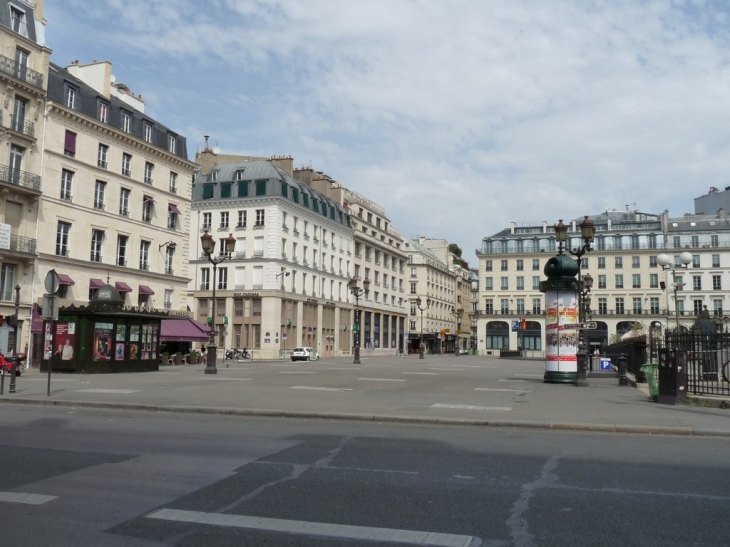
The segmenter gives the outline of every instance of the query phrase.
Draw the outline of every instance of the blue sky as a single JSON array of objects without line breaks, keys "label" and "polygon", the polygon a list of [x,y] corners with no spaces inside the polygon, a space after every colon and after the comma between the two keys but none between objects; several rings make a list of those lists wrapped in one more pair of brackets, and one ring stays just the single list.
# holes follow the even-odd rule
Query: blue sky
[{"label": "blue sky", "polygon": [[470,265],[477,266],[474,252],[483,239],[514,222],[557,221],[624,207],[678,216],[694,211],[693,198],[730,184],[730,91],[729,2],[679,0],[454,0],[446,3],[432,0],[45,0],[44,12],[53,61],[63,66],[73,61],[111,60],[114,75],[144,97],[148,114],[187,137],[191,160],[207,134],[223,152],[269,156],[292,154],[295,166],[312,166],[383,206],[394,227],[407,237],[444,238],[461,246]]}]

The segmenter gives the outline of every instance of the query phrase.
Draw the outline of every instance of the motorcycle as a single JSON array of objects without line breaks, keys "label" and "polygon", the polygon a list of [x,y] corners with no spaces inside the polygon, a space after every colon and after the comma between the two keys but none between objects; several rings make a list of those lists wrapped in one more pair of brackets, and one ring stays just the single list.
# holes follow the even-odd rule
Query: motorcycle
[{"label": "motorcycle", "polygon": [[249,351],[244,349],[245,350],[238,349],[232,350],[234,349],[229,349],[225,351],[225,355],[224,360],[231,360],[250,359],[251,355]]}]

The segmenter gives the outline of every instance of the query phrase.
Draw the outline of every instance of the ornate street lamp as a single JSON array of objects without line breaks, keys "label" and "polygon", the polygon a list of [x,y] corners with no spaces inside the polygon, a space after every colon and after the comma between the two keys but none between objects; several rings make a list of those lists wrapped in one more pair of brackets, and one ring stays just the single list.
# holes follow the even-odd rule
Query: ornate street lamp
[{"label": "ornate street lamp", "polygon": [[364,295],[366,298],[369,291],[370,280],[367,278],[363,280],[363,288],[358,287],[358,279],[353,276],[348,283],[348,288],[350,292],[356,299],[356,304],[354,322],[355,329],[354,342],[354,357],[353,364],[360,364],[360,347],[361,311],[359,305],[359,299]]},{"label": "ornate street lamp", "polygon": [[430,297],[426,299],[426,304],[423,308],[421,305],[423,300],[419,296],[416,301],[417,306],[421,313],[420,330],[420,340],[419,359],[424,359],[424,351],[423,328],[423,312],[430,307],[431,303]]},{"label": "ornate street lamp", "polygon": [[212,315],[210,336],[206,362],[205,374],[217,374],[217,348],[215,338],[217,333],[215,329],[216,309],[216,273],[217,265],[229,258],[235,249],[236,239],[230,234],[223,242],[224,247],[217,258],[213,257],[216,243],[214,238],[206,230],[200,239],[203,252],[206,258],[213,266]]},{"label": "ornate street lamp", "polygon": [[456,309],[452,308],[451,314],[455,316],[456,328],[455,327],[456,342],[455,355],[459,356],[458,355],[458,351],[460,346],[459,339],[459,333],[458,335],[460,321],[464,313],[464,309],[460,308]]},{"label": "ornate street lamp", "polygon": [[671,258],[667,254],[663,253],[657,256],[656,259],[657,264],[664,270],[671,270],[675,305],[676,333],[678,335],[680,330],[679,309],[679,305],[677,295],[678,291],[684,287],[684,283],[678,283],[676,270],[679,268],[687,269],[689,265],[693,261],[691,253],[685,251],[680,254],[679,257],[681,264],[672,264]]}]

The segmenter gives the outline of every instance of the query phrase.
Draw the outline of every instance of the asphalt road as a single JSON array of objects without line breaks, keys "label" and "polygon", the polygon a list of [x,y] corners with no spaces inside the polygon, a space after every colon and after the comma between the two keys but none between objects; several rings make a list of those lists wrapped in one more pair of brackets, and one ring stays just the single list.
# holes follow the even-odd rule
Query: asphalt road
[{"label": "asphalt road", "polygon": [[405,545],[492,546],[711,546],[728,545],[730,494],[730,438],[616,434],[500,428],[242,417],[3,405],[0,421],[0,446],[4,464],[0,470],[0,543],[4,546],[162,546],[166,547],[289,546],[401,546]]}]

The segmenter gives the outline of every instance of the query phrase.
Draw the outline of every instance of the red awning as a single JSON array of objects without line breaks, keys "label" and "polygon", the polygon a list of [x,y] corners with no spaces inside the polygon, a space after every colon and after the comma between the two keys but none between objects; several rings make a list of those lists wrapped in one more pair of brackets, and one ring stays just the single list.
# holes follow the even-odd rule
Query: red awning
[{"label": "red awning", "polygon": [[207,342],[210,338],[210,328],[207,326],[193,319],[167,319],[161,321],[160,339],[164,341],[190,341]]},{"label": "red awning", "polygon": [[127,284],[123,282],[115,282],[115,288],[120,292],[132,292],[132,288]]},{"label": "red awning", "polygon": [[59,284],[64,285],[74,285],[75,283],[73,279],[69,276],[65,274],[57,274],[59,280]]},{"label": "red awning", "polygon": [[104,281],[100,279],[91,278],[93,279],[90,279],[90,288],[93,289],[97,289],[105,285]]},{"label": "red awning", "polygon": [[169,211],[175,214],[180,215],[181,213],[178,207],[174,204],[169,204]]},{"label": "red awning", "polygon": [[143,197],[143,201],[147,202],[151,202],[154,203],[155,201],[153,197],[148,195],[144,195]]},{"label": "red awning", "polygon": [[139,295],[153,295],[156,293],[150,287],[143,285],[139,285],[138,292]]}]

